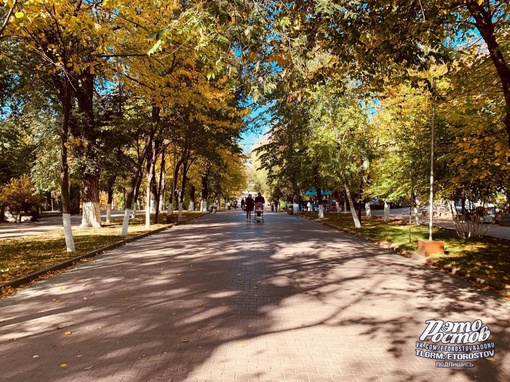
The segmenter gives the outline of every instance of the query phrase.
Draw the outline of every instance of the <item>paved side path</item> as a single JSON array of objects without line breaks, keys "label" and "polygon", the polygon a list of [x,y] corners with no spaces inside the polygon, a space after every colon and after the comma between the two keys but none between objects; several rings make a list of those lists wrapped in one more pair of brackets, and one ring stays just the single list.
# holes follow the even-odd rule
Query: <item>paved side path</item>
[{"label": "paved side path", "polygon": [[[264,224],[246,223],[240,210],[206,216],[193,222],[127,245],[55,277],[40,282],[0,302],[0,381],[18,382],[51,381],[425,381],[510,381],[510,303],[489,293],[482,292],[465,283],[352,237],[298,217],[266,212]],[[489,327],[497,352],[488,360],[476,360],[470,369],[436,369],[434,360],[417,357],[415,353],[416,342],[430,319],[459,322],[480,320]]]}]

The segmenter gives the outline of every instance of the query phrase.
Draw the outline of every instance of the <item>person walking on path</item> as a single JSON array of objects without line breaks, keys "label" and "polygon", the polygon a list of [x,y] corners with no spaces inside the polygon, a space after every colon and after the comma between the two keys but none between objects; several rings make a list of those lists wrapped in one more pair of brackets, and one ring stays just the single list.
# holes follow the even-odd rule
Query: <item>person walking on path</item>
[{"label": "person walking on path", "polygon": [[253,199],[252,198],[251,194],[249,194],[245,201],[246,215],[247,222],[250,222],[251,220],[251,212],[253,211],[255,203]]},{"label": "person walking on path", "polygon": [[39,281],[0,301],[0,381],[148,381],[165,380],[194,382],[227,380],[238,381],[256,380],[282,382],[291,380],[336,381],[407,381],[510,382],[510,302],[467,283],[361,239],[311,221],[283,214],[273,214],[270,229],[243,226],[236,213],[204,214],[198,219],[121,246],[53,277]]},{"label": "person walking on path", "polygon": [[255,197],[254,202],[256,203],[260,203],[265,204],[265,200],[261,193],[259,192],[257,196]]}]

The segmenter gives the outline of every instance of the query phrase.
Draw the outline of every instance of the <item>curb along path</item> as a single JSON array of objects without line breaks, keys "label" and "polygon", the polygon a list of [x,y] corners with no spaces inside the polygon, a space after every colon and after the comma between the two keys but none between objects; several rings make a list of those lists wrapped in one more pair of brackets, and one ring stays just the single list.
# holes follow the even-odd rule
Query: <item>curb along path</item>
[{"label": "curb along path", "polygon": [[[477,290],[465,282],[433,270],[364,241],[310,221],[283,214],[265,212],[265,223],[247,223],[242,212],[231,211],[206,216],[118,248],[50,279],[43,280],[0,302],[0,381],[364,381],[510,381],[510,304],[493,294]],[[426,320],[452,322],[481,323],[490,330],[488,341],[496,345],[493,357],[472,360],[472,368],[436,368],[436,360],[424,356],[465,353],[425,350],[425,342],[418,339],[427,328]]]},{"label": "curb along path", "polygon": [[27,284],[33,281],[50,274],[52,272],[59,271],[75,265],[82,260],[92,258],[134,241],[153,235],[178,225],[185,224],[199,217],[199,216],[189,218],[181,222],[172,223],[160,228],[154,229],[132,237],[124,239],[101,248],[96,249],[61,262],[48,267],[0,284],[0,289],[9,287],[14,288]]},{"label": "curb along path", "polygon": [[126,244],[171,228],[173,225],[171,224],[164,227],[157,229],[126,239],[117,242],[109,245],[72,258],[54,265],[50,267],[34,272],[13,280],[0,284],[0,288],[9,287],[18,287],[37,279],[40,277],[55,271],[61,270],[74,265],[81,260],[94,257],[96,256],[112,250]]}]

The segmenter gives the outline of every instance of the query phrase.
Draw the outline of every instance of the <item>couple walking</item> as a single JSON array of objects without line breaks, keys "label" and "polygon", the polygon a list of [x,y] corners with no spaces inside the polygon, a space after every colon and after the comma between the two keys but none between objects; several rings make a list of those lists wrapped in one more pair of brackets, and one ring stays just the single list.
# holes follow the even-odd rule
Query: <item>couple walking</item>
[{"label": "couple walking", "polygon": [[251,195],[250,193],[248,196],[245,202],[246,216],[246,220],[247,222],[251,221],[251,213],[253,210],[256,203],[260,203],[265,204],[265,199],[261,194],[260,191],[254,200]]}]

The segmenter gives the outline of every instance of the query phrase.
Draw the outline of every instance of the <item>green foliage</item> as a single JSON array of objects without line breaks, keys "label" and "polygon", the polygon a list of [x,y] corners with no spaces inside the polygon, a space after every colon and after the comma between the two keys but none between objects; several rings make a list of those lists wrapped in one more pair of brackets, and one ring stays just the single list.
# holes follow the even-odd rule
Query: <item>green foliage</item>
[{"label": "green foliage", "polygon": [[431,113],[431,96],[419,89],[415,89],[405,85],[387,88],[386,97],[380,101],[377,113],[372,121],[371,125],[378,137],[378,156],[372,161],[373,170],[370,187],[366,190],[370,197],[379,197],[388,202],[396,202],[400,201],[409,202],[416,198],[425,199],[428,191],[430,172],[430,151],[431,133],[430,129]]},{"label": "green foliage", "polygon": [[0,185],[5,184],[13,178],[20,177],[21,175],[29,173],[31,161],[34,157],[34,145],[30,138],[29,134],[23,128],[22,124],[14,116],[6,120],[0,120]]}]

